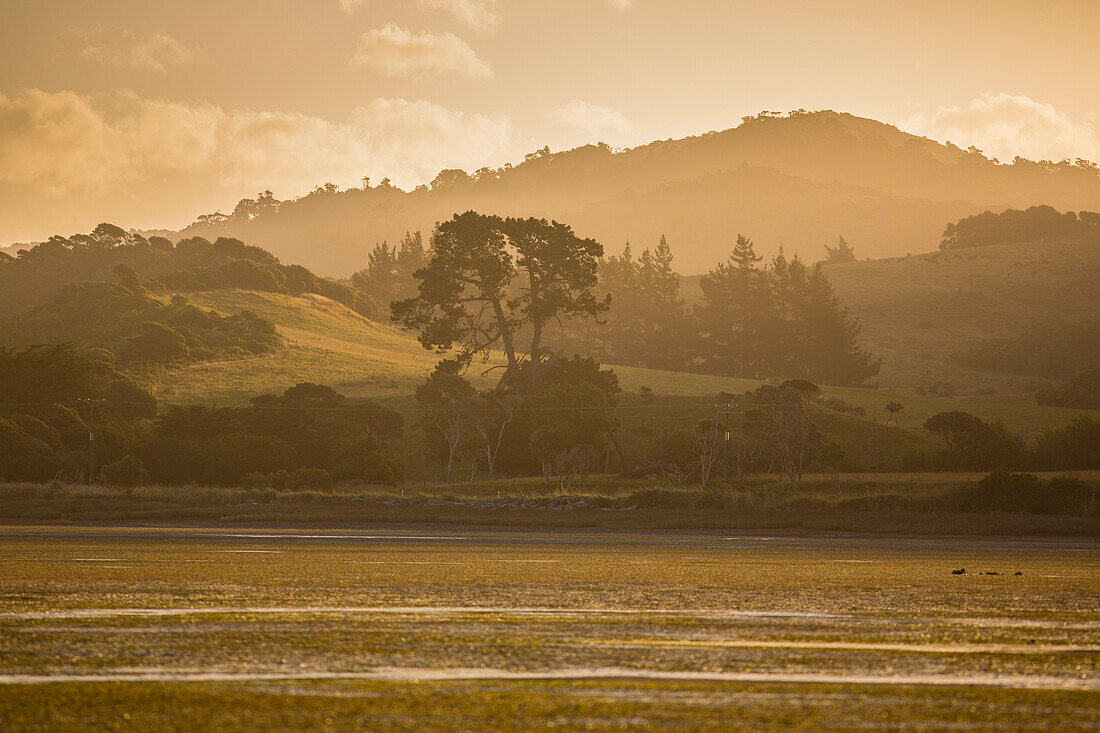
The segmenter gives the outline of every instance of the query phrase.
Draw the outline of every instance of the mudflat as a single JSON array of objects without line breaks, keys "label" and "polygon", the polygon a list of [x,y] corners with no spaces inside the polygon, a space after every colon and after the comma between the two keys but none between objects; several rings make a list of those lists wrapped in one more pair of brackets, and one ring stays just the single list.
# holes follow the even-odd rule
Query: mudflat
[{"label": "mudflat", "polygon": [[330,529],[160,526],[31,527],[0,527],[0,727],[7,729],[172,728],[344,728],[397,729],[555,726],[569,728],[727,728],[732,725],[935,727],[947,725],[1067,728],[1100,724],[1100,544],[1090,539],[887,536],[797,533],[526,531],[449,528]]}]

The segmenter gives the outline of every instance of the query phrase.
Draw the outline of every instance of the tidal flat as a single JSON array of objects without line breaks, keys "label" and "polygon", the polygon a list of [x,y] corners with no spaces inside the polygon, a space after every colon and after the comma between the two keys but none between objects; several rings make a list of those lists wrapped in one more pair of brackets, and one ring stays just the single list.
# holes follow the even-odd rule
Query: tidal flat
[{"label": "tidal flat", "polygon": [[1100,725],[1100,544],[1090,539],[957,538],[806,534],[466,530],[462,529],[307,530],[124,526],[126,527],[0,527],[0,727],[6,730],[173,729],[455,729],[527,728],[604,729],[864,726],[920,730],[945,727],[1088,728]]}]

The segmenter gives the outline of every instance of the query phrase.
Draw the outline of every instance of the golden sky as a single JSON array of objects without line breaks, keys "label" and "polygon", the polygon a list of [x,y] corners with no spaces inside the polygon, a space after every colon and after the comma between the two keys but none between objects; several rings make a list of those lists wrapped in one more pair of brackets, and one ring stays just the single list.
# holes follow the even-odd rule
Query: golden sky
[{"label": "golden sky", "polygon": [[834,109],[875,118],[936,139],[976,146],[1000,158],[1100,158],[1100,0],[769,0],[179,0],[4,0],[0,5],[0,244],[87,230],[104,219],[126,227],[177,227],[210,210],[230,211],[237,200],[269,187],[279,198],[295,197],[328,180],[343,187],[388,177],[404,188],[431,180],[441,168],[499,165],[547,145],[556,150],[601,140],[619,147],[732,127],[759,110]]}]

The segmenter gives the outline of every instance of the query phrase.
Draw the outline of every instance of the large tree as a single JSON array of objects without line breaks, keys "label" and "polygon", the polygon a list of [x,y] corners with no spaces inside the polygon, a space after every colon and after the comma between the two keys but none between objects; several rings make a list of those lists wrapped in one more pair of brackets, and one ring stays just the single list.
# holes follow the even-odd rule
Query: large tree
[{"label": "large tree", "polygon": [[[543,339],[547,326],[570,318],[597,318],[609,308],[610,298],[598,299],[592,290],[597,281],[597,263],[604,250],[595,240],[578,238],[569,226],[540,219],[520,219],[481,215],[471,210],[437,226],[433,236],[430,260],[415,276],[419,282],[419,295],[393,304],[392,318],[406,328],[420,331],[420,344],[441,353],[454,352],[454,361],[464,369],[476,358],[487,359],[493,349],[502,349],[506,362],[501,385],[512,385],[518,392],[537,391],[546,354]],[[521,373],[529,379],[519,380]]]}]

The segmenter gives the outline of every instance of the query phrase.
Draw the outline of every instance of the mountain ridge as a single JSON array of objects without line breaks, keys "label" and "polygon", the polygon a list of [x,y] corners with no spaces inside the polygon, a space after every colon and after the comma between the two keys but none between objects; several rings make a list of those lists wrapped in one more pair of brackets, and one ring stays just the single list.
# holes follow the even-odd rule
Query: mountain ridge
[{"label": "mountain ridge", "polygon": [[[934,249],[945,223],[980,211],[1048,204],[1063,210],[1100,209],[1100,173],[1095,166],[1016,160],[1011,164],[998,163],[975,149],[965,150],[906,133],[891,125],[846,113],[798,111],[787,116],[763,115],[746,119],[737,128],[616,151],[601,143],[555,153],[543,148],[518,164],[475,172],[443,171],[431,185],[406,192],[387,184],[341,191],[329,185],[296,200],[244,199],[231,215],[208,215],[177,233],[183,236],[236,236],[329,275],[347,275],[365,265],[367,250],[378,241],[396,241],[407,231],[430,231],[435,223],[464,210],[555,219],[601,241],[609,253],[618,252],[627,240],[646,247],[665,233],[675,245],[681,272],[702,272],[724,258],[738,230],[753,238],[766,257],[781,246],[810,260],[819,257],[822,245],[844,235],[862,257],[887,257]],[[678,209],[674,197],[693,182],[697,191]]]}]

